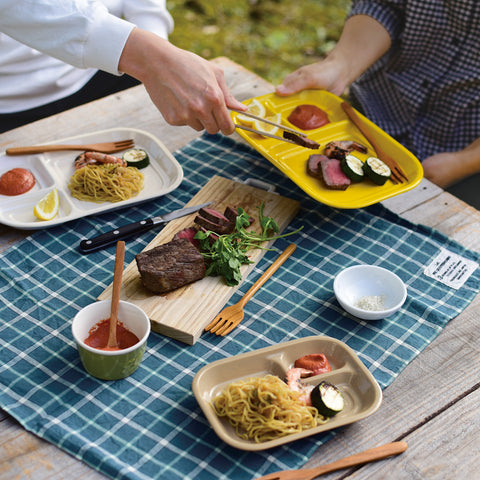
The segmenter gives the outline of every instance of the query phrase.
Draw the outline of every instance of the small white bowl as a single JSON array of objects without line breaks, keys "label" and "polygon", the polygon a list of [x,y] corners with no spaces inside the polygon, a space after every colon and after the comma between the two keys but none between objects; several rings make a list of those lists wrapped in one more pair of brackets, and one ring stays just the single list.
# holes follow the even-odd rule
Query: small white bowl
[{"label": "small white bowl", "polygon": [[[385,318],[397,312],[405,302],[407,295],[407,290],[403,281],[394,273],[381,267],[369,265],[357,265],[345,269],[337,275],[334,281],[334,292],[338,302],[347,312],[358,318],[365,320],[376,320]],[[370,300],[372,304],[371,309],[359,305],[359,301],[364,304],[369,303]]]}]

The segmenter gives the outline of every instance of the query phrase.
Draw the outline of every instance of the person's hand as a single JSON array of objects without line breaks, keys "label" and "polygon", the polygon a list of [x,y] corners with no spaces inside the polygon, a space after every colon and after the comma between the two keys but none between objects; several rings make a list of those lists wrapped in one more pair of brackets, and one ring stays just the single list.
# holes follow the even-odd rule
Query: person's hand
[{"label": "person's hand", "polygon": [[276,94],[283,96],[291,95],[306,89],[323,89],[331,92],[337,95],[341,95],[344,91],[346,87],[346,76],[341,75],[343,70],[340,63],[327,58],[326,60],[317,62],[309,65],[303,66],[286,76],[282,84],[276,87]]},{"label": "person's hand", "polygon": [[426,158],[422,163],[425,177],[440,187],[445,188],[452,185],[465,178],[480,172],[480,138],[461,151],[439,153]]},{"label": "person's hand", "polygon": [[422,163],[425,177],[440,187],[445,188],[455,183],[469,174],[465,173],[461,167],[462,157],[460,152],[445,152],[443,153],[435,154],[425,159]]},{"label": "person's hand", "polygon": [[326,59],[310,65],[301,67],[286,77],[281,85],[276,88],[276,93],[280,95],[290,95],[305,89],[322,89],[327,90],[337,95],[343,94],[346,88],[368,68],[387,52],[391,43],[390,35],[383,25],[373,18],[367,15],[355,15],[346,20],[340,39],[334,48],[328,55]]},{"label": "person's hand", "polygon": [[235,128],[227,107],[245,110],[246,106],[235,99],[227,87],[223,72],[219,67],[192,53],[176,47],[164,40],[144,30],[134,29],[125,46],[119,65],[120,70],[140,80],[144,85],[152,100],[169,124],[178,126],[187,125],[199,131],[204,129],[211,134],[221,131],[227,135],[232,133]]}]

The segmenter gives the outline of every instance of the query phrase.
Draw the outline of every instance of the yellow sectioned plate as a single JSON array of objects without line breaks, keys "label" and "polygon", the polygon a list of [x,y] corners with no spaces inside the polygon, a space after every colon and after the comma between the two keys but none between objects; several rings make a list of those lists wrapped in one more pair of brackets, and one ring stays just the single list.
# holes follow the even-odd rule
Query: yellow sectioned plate
[{"label": "yellow sectioned plate", "polygon": [[[326,336],[310,336],[215,361],[199,370],[193,380],[192,389],[196,398],[206,417],[218,436],[229,445],[242,450],[257,451],[274,447],[358,421],[374,413],[380,406],[383,392],[373,376],[351,348],[339,340]],[[311,353],[324,353],[333,369],[329,372],[303,379],[305,383],[316,385],[322,380],[335,385],[341,390],[345,403],[344,409],[325,423],[312,428],[260,443],[243,439],[237,435],[233,426],[224,418],[218,417],[212,405],[213,399],[218,395],[233,381],[270,374],[284,378],[288,369],[292,367],[296,359]]]},{"label": "yellow sectioned plate", "polygon": [[[368,124],[381,148],[394,158],[407,175],[409,182],[394,184],[389,180],[382,186],[378,186],[369,180],[353,183],[346,190],[340,191],[326,188],[320,179],[311,176],[307,173],[306,166],[309,155],[323,153],[323,149],[329,141],[351,140],[365,145],[368,149],[366,155],[356,151],[351,152],[363,161],[370,156],[377,156],[373,148],[342,110],[341,105],[343,100],[335,95],[323,90],[306,90],[288,97],[281,97],[273,93],[254,98],[265,106],[266,115],[280,114],[282,125],[298,129],[286,119],[296,106],[304,104],[316,105],[327,113],[330,123],[317,129],[305,131],[308,137],[320,144],[320,149],[313,150],[238,129],[237,133],[243,137],[247,142],[300,187],[308,195],[318,201],[336,208],[349,209],[364,207],[381,201],[412,189],[419,184],[423,176],[423,170],[421,164],[415,156],[385,132],[361,114],[360,117]],[[232,112],[234,123],[242,124],[236,117],[240,114]],[[244,103],[250,103],[251,99]],[[281,136],[282,132],[276,134]]]}]

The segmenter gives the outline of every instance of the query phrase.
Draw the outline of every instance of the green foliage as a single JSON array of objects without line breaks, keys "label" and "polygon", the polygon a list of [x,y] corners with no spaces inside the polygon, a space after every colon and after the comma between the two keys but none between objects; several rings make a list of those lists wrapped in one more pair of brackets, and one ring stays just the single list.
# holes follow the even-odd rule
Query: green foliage
[{"label": "green foliage", "polygon": [[339,37],[350,2],[350,0],[304,0],[293,2],[289,0],[224,0],[220,1],[202,0],[167,0],[167,5],[175,21],[175,28],[169,39],[176,45],[194,52],[208,59],[220,56],[226,56],[275,84],[280,83],[286,75],[300,66],[321,59],[332,49]]},{"label": "green foliage", "polygon": [[234,232],[230,234],[220,235],[216,241],[212,242],[212,237],[217,235],[210,231],[199,231],[194,237],[200,241],[200,250],[207,266],[206,276],[222,276],[227,284],[230,286],[238,285],[242,278],[240,268],[242,265],[252,263],[247,254],[248,251],[253,248],[263,248],[262,243],[279,238],[285,237],[297,233],[301,228],[291,233],[280,235],[276,235],[279,230],[277,223],[274,219],[263,215],[264,203],[259,208],[259,216],[260,224],[262,229],[261,233],[246,230],[250,225],[250,217],[241,207],[237,209],[236,226]]}]

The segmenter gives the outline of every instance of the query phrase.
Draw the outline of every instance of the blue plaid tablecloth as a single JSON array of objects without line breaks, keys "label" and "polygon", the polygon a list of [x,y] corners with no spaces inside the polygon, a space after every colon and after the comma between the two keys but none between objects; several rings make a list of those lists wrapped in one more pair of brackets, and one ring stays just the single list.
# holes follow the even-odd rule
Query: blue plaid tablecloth
[{"label": "blue plaid tablecloth", "polygon": [[[113,479],[250,479],[273,471],[300,467],[334,432],[328,432],[270,450],[255,453],[236,450],[222,442],[208,424],[191,391],[192,378],[200,368],[214,360],[305,336],[325,334],[343,341],[353,348],[380,384],[385,389],[402,371],[480,291],[480,273],[478,267],[460,290],[453,289],[424,275],[423,270],[443,248],[477,262],[480,257],[437,231],[403,220],[380,205],[357,210],[341,211],[315,202],[253,150],[227,137],[204,135],[174,154],[183,166],[185,179],[175,192],[138,206],[83,219],[33,234],[0,255],[0,406],[28,429]],[[301,210],[286,231],[304,227],[300,233],[274,243],[281,252],[289,242],[297,243],[297,251],[248,303],[244,322],[225,338],[205,333],[193,347],[152,332],[141,367],[128,379],[107,383],[88,376],[82,368],[71,333],[71,322],[78,309],[94,301],[112,281],[115,246],[84,256],[77,250],[80,240],[126,223],[182,207],[215,174],[242,182],[248,177],[261,179],[276,186],[280,194],[301,201]],[[390,318],[373,322],[358,321],[344,313],[333,296],[333,278],[342,268],[359,263],[377,264],[395,271],[408,285],[408,299],[400,312]],[[263,258],[229,303],[235,303],[279,254],[271,251]],[[151,231],[127,242],[126,262],[130,262],[159,231]]]}]

